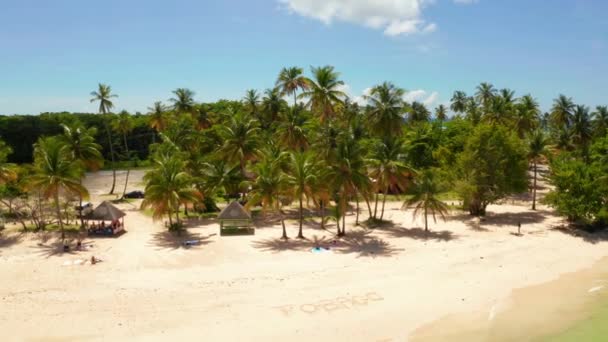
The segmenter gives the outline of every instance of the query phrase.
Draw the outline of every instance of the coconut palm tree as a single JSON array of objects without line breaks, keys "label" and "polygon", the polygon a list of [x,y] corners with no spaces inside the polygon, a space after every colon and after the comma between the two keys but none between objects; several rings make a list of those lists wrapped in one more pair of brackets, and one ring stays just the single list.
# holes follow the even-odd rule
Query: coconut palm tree
[{"label": "coconut palm tree", "polygon": [[520,137],[521,138],[525,137],[530,132],[538,127],[540,119],[540,111],[538,103],[531,95],[526,95],[521,97],[515,106],[515,123],[516,129]]},{"label": "coconut palm tree", "polygon": [[336,203],[337,209],[342,219],[342,231],[337,224],[338,230],[337,235],[342,236],[346,234],[345,225],[345,216],[349,202],[349,198],[355,196],[359,193],[359,189],[370,189],[370,181],[366,171],[366,166],[362,157],[362,152],[358,142],[354,140],[352,136],[348,135],[340,138],[337,146],[335,150],[335,154],[329,165],[329,174],[328,179],[335,198],[339,199]]},{"label": "coconut palm tree", "polygon": [[168,123],[167,116],[166,111],[167,113],[167,107],[160,101],[155,101],[152,107],[148,107],[148,112],[149,120],[148,122],[150,127],[158,132],[163,132],[166,128]]},{"label": "coconut palm tree", "polygon": [[248,200],[246,206],[250,208],[255,205],[261,205],[264,213],[271,211],[278,212],[282,227],[282,239],[288,239],[283,216],[281,209],[281,196],[287,194],[288,185],[287,178],[281,169],[279,165],[272,160],[268,160],[264,159],[255,165],[254,169],[257,176],[255,180],[249,183],[251,190],[248,194]]},{"label": "coconut palm tree", "polygon": [[593,134],[590,115],[589,107],[581,105],[577,105],[574,110],[572,118],[572,125],[573,141],[578,147],[582,149],[585,158],[587,158],[587,150]]},{"label": "coconut palm tree", "polygon": [[248,114],[259,119],[260,119],[258,113],[260,102],[260,96],[257,90],[253,89],[248,89],[246,93],[242,100],[242,102]]},{"label": "coconut palm tree", "polygon": [[475,97],[478,102],[485,108],[489,106],[496,95],[497,91],[492,84],[484,82],[477,86],[476,91]]},{"label": "coconut palm tree", "polygon": [[294,105],[295,107],[297,104],[297,93],[298,89],[303,91],[309,89],[311,81],[303,75],[303,69],[298,67],[292,67],[288,68],[283,68],[280,72],[276,82],[275,87],[279,89],[281,96],[288,96],[293,95]]},{"label": "coconut palm tree", "polygon": [[571,123],[572,118],[575,105],[571,98],[569,98],[564,95],[559,95],[559,97],[553,101],[553,105],[550,112],[552,122],[556,128],[560,128],[569,127]]},{"label": "coconut palm tree", "polygon": [[223,146],[219,149],[219,153],[223,156],[224,160],[231,162],[239,163],[242,175],[245,177],[245,167],[247,162],[255,159],[260,154],[260,129],[257,125],[256,120],[251,119],[241,113],[229,116],[227,121],[224,125],[220,127],[220,134],[224,140]]},{"label": "coconut palm tree", "polygon": [[74,160],[69,150],[58,137],[40,138],[34,147],[34,163],[35,171],[30,180],[32,187],[40,190],[45,198],[52,198],[54,201],[58,223],[61,230],[61,234],[62,242],[65,243],[65,232],[61,212],[60,199],[59,201],[60,194],[66,194],[87,197],[89,192],[80,184],[81,170],[78,161]]},{"label": "coconut palm tree", "polygon": [[337,109],[337,105],[340,105],[347,96],[341,89],[345,83],[339,79],[340,74],[334,70],[334,66],[325,66],[323,67],[312,67],[311,70],[313,75],[313,79],[310,83],[310,88],[299,95],[300,98],[308,98],[308,104],[323,124],[334,117]]},{"label": "coconut palm tree", "polygon": [[451,100],[451,106],[450,106],[452,110],[453,111],[457,113],[464,113],[467,109],[468,102],[468,98],[465,92],[461,91],[455,91]]},{"label": "coconut palm tree", "polygon": [[427,122],[430,120],[431,116],[431,112],[427,109],[425,105],[419,102],[415,101],[411,104],[411,105],[409,109],[409,121],[414,123],[419,122]]},{"label": "coconut palm tree", "polygon": [[432,215],[434,221],[436,222],[436,216],[439,215],[444,221],[448,211],[448,206],[437,197],[440,192],[440,188],[433,171],[427,169],[420,173],[416,178],[410,192],[412,196],[404,202],[403,209],[414,207],[414,218],[420,215],[424,215],[425,232],[429,232],[428,225],[428,213]]},{"label": "coconut palm tree", "polygon": [[503,99],[506,104],[510,105],[514,105],[515,103],[515,91],[512,90],[507,88],[503,88],[498,92],[499,96]]},{"label": "coconut palm tree", "polygon": [[370,89],[369,95],[364,95],[364,99],[369,103],[368,110],[366,114],[368,122],[373,132],[379,135],[386,135],[396,136],[401,135],[402,131],[403,117],[405,106],[403,99],[405,93],[404,89],[400,88],[389,82],[385,82]]},{"label": "coconut palm tree", "polygon": [[370,157],[365,161],[368,164],[370,177],[374,180],[376,187],[376,192],[373,218],[377,220],[378,195],[378,191],[382,191],[383,197],[380,219],[383,220],[384,209],[387,195],[389,191],[403,191],[415,171],[403,161],[405,152],[404,151],[403,141],[395,138],[386,138],[381,141],[377,141],[371,149]]},{"label": "coconut palm tree", "polygon": [[225,160],[214,160],[203,164],[201,168],[201,172],[205,185],[206,193],[214,193],[223,192],[228,200],[234,195],[240,192],[241,184],[244,179],[238,166],[229,165]]},{"label": "coconut palm tree", "polygon": [[[125,158],[128,162],[130,159],[130,154],[128,145],[127,136],[134,128],[134,123],[132,117],[127,111],[123,111],[116,116],[112,122],[112,127],[114,131],[122,135],[123,139],[124,146],[125,152]],[[127,189],[130,172],[130,165],[127,165],[127,171],[122,196],[124,198]]]},{"label": "coconut palm tree", "polygon": [[485,121],[493,125],[503,125],[507,126],[511,123],[513,116],[513,106],[508,103],[501,97],[492,97],[484,106],[485,113],[482,118]]},{"label": "coconut palm tree", "polygon": [[308,199],[314,199],[314,191],[319,180],[319,165],[315,161],[313,156],[309,153],[297,152],[290,153],[290,162],[287,174],[286,184],[297,199],[299,203],[299,227],[298,238],[304,238],[302,230],[303,230],[303,200],[305,196]]},{"label": "coconut palm tree", "polygon": [[191,90],[186,88],[178,88],[171,92],[176,96],[168,100],[173,104],[173,109],[176,113],[181,114],[186,114],[193,115],[194,111],[195,104],[194,97],[195,93]]},{"label": "coconut palm tree", "polygon": [[111,164],[113,180],[112,181],[112,185],[109,194],[113,194],[115,189],[116,181],[116,177],[115,160],[112,137],[108,121],[105,117],[110,111],[114,107],[114,103],[110,100],[119,96],[111,93],[111,86],[99,83],[98,86],[98,90],[90,93],[93,97],[89,102],[99,102],[99,113],[104,116],[104,125],[106,130],[110,152]]},{"label": "coconut palm tree", "polygon": [[[92,128],[86,129],[78,125],[62,125],[63,129],[63,134],[58,137],[63,145],[64,144],[66,150],[72,160],[79,164],[81,171],[79,179],[79,183],[82,184],[83,171],[93,171],[99,169],[103,163],[103,157],[101,153],[101,146],[95,142],[96,129]],[[79,205],[82,207],[83,198],[79,194]],[[81,216],[81,227],[84,227],[84,223]]]},{"label": "coconut palm tree", "polygon": [[282,119],[276,131],[277,141],[293,150],[302,151],[309,146],[308,138],[305,129],[308,119],[305,115],[302,106],[296,104],[296,106],[288,108],[281,112],[282,115]]},{"label": "coconut palm tree", "polygon": [[547,144],[547,140],[544,134],[541,130],[535,130],[530,136],[528,140],[528,158],[532,161],[533,165],[533,170],[534,174],[533,179],[533,197],[532,210],[536,210],[536,204],[537,182],[537,164],[542,156],[546,155],[547,151],[546,148]]},{"label": "coconut palm tree", "polygon": [[285,101],[282,99],[281,94],[278,88],[271,89],[267,89],[264,93],[265,95],[262,100],[262,110],[266,115],[265,117],[267,118],[266,127],[270,127],[274,123],[275,123],[278,116],[281,111],[286,105]]},{"label": "coconut palm tree", "polygon": [[435,110],[435,118],[441,123],[443,123],[447,118],[447,109],[445,105],[441,104]]},{"label": "coconut palm tree", "polygon": [[[195,202],[200,199],[200,195],[192,188],[192,178],[185,170],[186,164],[179,156],[166,154],[161,154],[153,160],[154,168],[146,173],[144,177],[145,187],[145,197],[141,205],[141,209],[151,208],[152,210],[154,219],[161,219],[167,214],[169,221],[169,230],[179,228],[180,223],[179,212],[180,205]],[[177,226],[174,225],[172,217],[175,212]]]},{"label": "coconut palm tree", "polygon": [[608,106],[596,106],[596,110],[593,114],[593,122],[594,132],[595,136],[600,137],[605,137],[608,132]]}]

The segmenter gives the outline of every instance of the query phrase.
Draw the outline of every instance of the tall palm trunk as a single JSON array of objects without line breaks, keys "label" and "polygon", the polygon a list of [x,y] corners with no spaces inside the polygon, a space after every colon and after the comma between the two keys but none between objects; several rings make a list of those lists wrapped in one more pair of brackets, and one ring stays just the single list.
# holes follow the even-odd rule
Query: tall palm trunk
[{"label": "tall palm trunk", "polygon": [[59,194],[58,190],[57,190],[54,195],[55,204],[57,217],[61,232],[62,244],[66,245],[65,244],[65,233],[63,223],[61,216],[61,210],[59,200]]},{"label": "tall palm trunk", "polygon": [[122,197],[123,199],[126,193],[130,172],[130,164],[129,166],[130,159],[130,155],[128,146],[127,141],[127,137],[126,133],[123,133],[123,139],[125,147],[125,150],[127,158],[127,172],[125,180],[124,188],[123,189]]},{"label": "tall palm trunk", "polygon": [[[82,194],[79,194],[79,217],[81,225],[80,228],[82,231],[84,228],[83,209],[82,205],[83,203],[83,199]],[[82,185],[82,178],[80,178],[79,181],[80,185]]]},{"label": "tall palm trunk", "polygon": [[346,235],[345,229],[346,225],[345,223],[346,213],[346,204],[343,209],[342,218],[342,231],[340,235],[342,236]]},{"label": "tall palm trunk", "polygon": [[370,201],[367,195],[364,196],[364,201],[365,201],[368,208],[369,216],[370,220],[372,217],[372,211]]},{"label": "tall palm trunk", "polygon": [[427,218],[428,213],[428,209],[426,204],[425,202],[424,213],[425,230],[425,232],[428,232],[428,216]]},{"label": "tall palm trunk", "polygon": [[299,232],[297,237],[301,239],[303,239],[304,238],[303,233],[303,206],[302,195],[300,195],[299,198]]},{"label": "tall palm trunk", "polygon": [[[116,174],[114,152],[113,148],[111,132],[109,126],[107,122],[107,118],[104,117],[104,125],[106,130],[108,141],[110,152],[111,164],[113,179],[111,189],[109,193],[110,195],[114,193],[116,182]],[[101,113],[104,114],[105,116],[105,113]]]},{"label": "tall palm trunk", "polygon": [[282,227],[282,239],[287,240],[288,238],[286,231],[286,228],[282,211],[282,210],[279,206],[278,212],[279,214]]},{"label": "tall palm trunk", "polygon": [[379,199],[378,191],[377,193],[376,191],[375,196],[375,202],[373,215],[373,219],[376,219],[377,217],[377,211]]},{"label": "tall palm trunk", "polygon": [[325,204],[323,200],[321,200],[319,204],[320,204],[321,218],[321,228],[324,229],[325,227]]},{"label": "tall palm trunk", "polygon": [[385,209],[385,204],[387,196],[388,190],[388,186],[386,186],[383,196],[383,200],[382,204],[381,213],[380,222],[381,220],[382,222]]},{"label": "tall palm trunk", "polygon": [[533,199],[532,210],[536,210],[536,201],[537,183],[537,163],[535,158],[534,160],[534,167],[533,165],[534,170],[533,187]]},{"label": "tall palm trunk", "polygon": [[357,194],[356,199],[356,217],[355,226],[358,226],[359,224],[359,199]]}]

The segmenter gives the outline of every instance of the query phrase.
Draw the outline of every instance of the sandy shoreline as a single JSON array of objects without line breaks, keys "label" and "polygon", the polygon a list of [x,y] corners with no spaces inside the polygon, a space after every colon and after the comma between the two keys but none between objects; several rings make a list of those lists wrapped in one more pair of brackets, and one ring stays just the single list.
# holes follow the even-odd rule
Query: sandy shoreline
[{"label": "sandy shoreline", "polygon": [[[176,238],[165,232],[161,224],[137,211],[135,203],[120,205],[129,214],[125,220],[128,233],[116,239],[89,239],[93,244],[92,250],[71,254],[56,254],[54,239],[41,243],[40,237],[4,232],[0,245],[0,271],[2,275],[0,325],[9,341],[38,340],[51,341],[124,339],[133,340],[160,340],[198,337],[213,341],[286,339],[292,341],[308,340],[403,341],[418,327],[451,314],[496,310],[506,307],[512,290],[554,280],[562,274],[586,268],[608,255],[605,239],[592,240],[573,236],[554,229],[564,222],[546,207],[532,213],[527,202],[490,206],[487,220],[480,222],[455,212],[448,221],[430,225],[432,232],[426,240],[418,222],[412,222],[411,212],[399,211],[401,203],[389,202],[385,216],[394,225],[369,231],[353,228],[354,215],[348,217],[347,237],[326,253],[310,253],[317,240],[326,245],[333,239],[333,225],[326,231],[318,228],[318,222],[308,221],[304,231],[309,240],[304,242],[293,239],[286,243],[280,241],[280,224],[259,226],[254,236],[219,237],[217,224],[210,220],[198,222],[184,237]],[[85,181],[93,196],[93,202],[98,203],[103,190],[109,188],[109,173],[102,173]],[[61,266],[67,261],[89,258],[92,254],[105,260],[102,264]],[[182,239],[201,239],[200,245],[189,248],[180,246]],[[288,232],[293,238],[297,231],[297,221],[288,220]],[[142,171],[134,171],[130,188],[137,188]],[[514,236],[517,222],[522,222],[523,237]]]}]

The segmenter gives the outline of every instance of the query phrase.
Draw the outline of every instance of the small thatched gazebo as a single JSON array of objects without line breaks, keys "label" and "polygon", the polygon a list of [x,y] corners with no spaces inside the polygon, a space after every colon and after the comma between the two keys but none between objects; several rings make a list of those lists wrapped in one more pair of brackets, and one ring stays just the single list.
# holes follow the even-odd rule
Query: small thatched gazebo
[{"label": "small thatched gazebo", "polygon": [[220,236],[225,229],[230,230],[238,230],[242,229],[248,231],[252,229],[252,221],[250,213],[239,203],[236,201],[234,201],[222,210],[218,216],[218,219],[220,223]]},{"label": "small thatched gazebo", "polygon": [[[82,218],[87,221],[98,221],[99,223],[94,225],[89,229],[89,233],[99,235],[116,235],[124,232],[124,219],[125,213],[107,201],[104,201],[91,212]],[[110,225],[106,226],[105,221],[110,222]]]}]

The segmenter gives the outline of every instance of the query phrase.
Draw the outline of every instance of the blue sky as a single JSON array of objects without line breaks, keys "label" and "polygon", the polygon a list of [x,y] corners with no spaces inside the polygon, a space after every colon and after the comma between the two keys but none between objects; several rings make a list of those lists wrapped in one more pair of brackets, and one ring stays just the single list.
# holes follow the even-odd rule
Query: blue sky
[{"label": "blue sky", "polygon": [[96,1],[74,0],[0,0],[0,114],[54,111],[95,111],[96,107],[89,103],[89,94],[99,82],[110,84],[119,97],[116,101],[117,110],[144,111],[156,100],[168,100],[174,88],[187,87],[195,90],[197,101],[211,101],[221,98],[241,98],[246,89],[271,87],[281,67],[294,65],[305,67],[330,64],[340,71],[351,96],[360,96],[365,89],[387,79],[410,91],[410,99],[425,101],[431,106],[448,102],[454,89],[472,93],[479,82],[489,81],[499,88],[508,87],[516,90],[518,95],[532,92],[546,111],[559,92],[572,96],[576,102],[592,106],[608,103],[608,1],[602,0],[290,0],[199,0],[116,0]]}]

